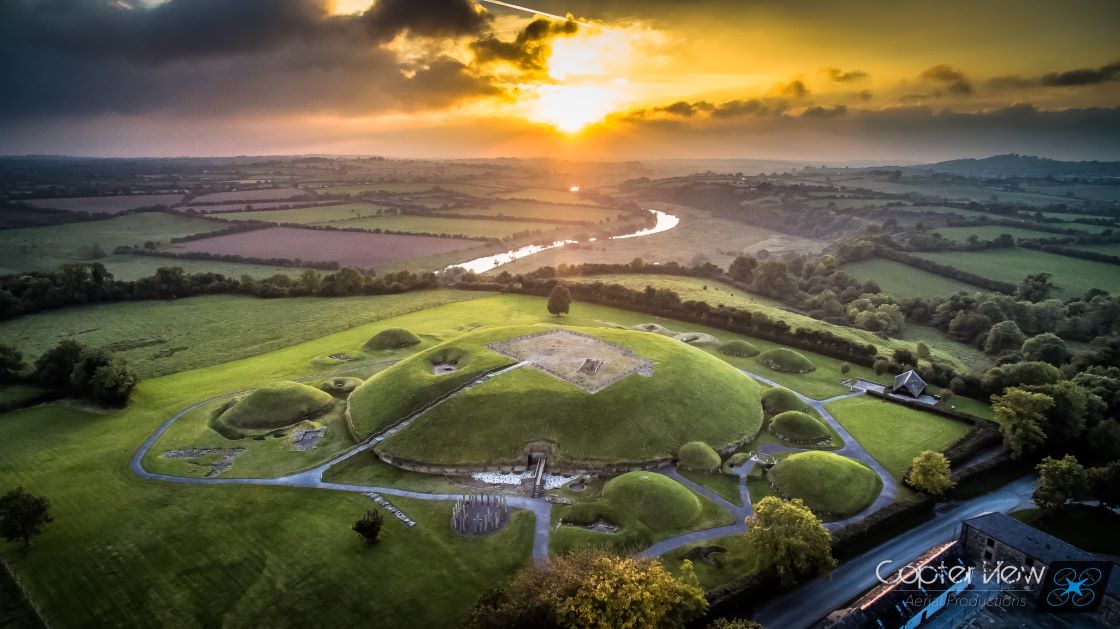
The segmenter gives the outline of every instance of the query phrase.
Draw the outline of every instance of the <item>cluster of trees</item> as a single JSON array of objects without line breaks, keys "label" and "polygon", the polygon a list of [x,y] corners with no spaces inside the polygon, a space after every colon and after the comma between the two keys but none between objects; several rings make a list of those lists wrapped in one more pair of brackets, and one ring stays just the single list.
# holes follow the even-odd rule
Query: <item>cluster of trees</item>
[{"label": "cluster of trees", "polygon": [[1059,459],[1047,457],[1040,462],[1037,467],[1039,478],[1031,498],[1039,508],[1048,511],[1057,511],[1071,505],[1093,500],[1097,501],[1100,507],[1110,509],[1120,507],[1120,462],[1115,461],[1105,465],[1087,468],[1081,464],[1075,456],[1067,455]]},{"label": "cluster of trees", "polygon": [[0,382],[26,382],[65,396],[86,399],[105,406],[122,406],[127,403],[129,394],[140,378],[129,369],[125,362],[102,349],[87,347],[76,341],[67,339],[41,355],[30,370],[24,361],[22,354],[12,346],[0,345]]},{"label": "cluster of trees", "polygon": [[651,627],[682,628],[703,615],[708,605],[692,571],[691,563],[686,560],[676,577],[656,559],[624,557],[592,549],[580,549],[552,559],[547,565],[527,568],[520,571],[508,585],[488,592],[477,603],[463,625],[472,629],[505,629],[511,627],[560,628],[611,627]]},{"label": "cluster of trees", "polygon": [[326,274],[313,269],[305,270],[296,278],[281,273],[261,280],[245,276],[238,280],[215,273],[188,274],[180,267],[160,267],[153,275],[133,281],[116,280],[101,263],[63,265],[53,272],[37,272],[0,276],[0,319],[68,306],[131,300],[156,299],[172,299],[207,294],[246,294],[261,297],[316,296],[346,296],[402,293],[439,286],[436,274],[403,271],[380,276],[348,267]]}]

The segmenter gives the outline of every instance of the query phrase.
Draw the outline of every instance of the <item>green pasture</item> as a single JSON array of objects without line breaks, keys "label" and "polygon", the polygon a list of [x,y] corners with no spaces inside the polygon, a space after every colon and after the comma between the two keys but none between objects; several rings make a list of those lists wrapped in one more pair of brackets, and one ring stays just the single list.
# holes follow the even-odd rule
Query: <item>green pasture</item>
[{"label": "green pasture", "polygon": [[1120,276],[1115,265],[1020,248],[1010,248],[971,252],[952,252],[920,253],[916,255],[972,273],[993,279],[1017,284],[1028,274],[1046,272],[1053,274],[1053,281],[1061,290],[1061,295],[1068,297],[1080,295],[1095,287],[1114,293],[1120,291]]},{"label": "green pasture", "polygon": [[891,260],[877,258],[844,264],[841,270],[859,281],[874,281],[883,292],[901,300],[914,297],[923,297],[944,296],[961,292],[973,293],[982,289],[975,286]]}]

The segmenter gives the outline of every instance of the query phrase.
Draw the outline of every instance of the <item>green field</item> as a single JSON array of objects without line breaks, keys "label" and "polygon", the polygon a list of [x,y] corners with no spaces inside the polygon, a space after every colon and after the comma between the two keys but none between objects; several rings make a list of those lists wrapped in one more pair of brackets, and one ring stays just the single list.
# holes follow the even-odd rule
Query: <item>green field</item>
[{"label": "green field", "polygon": [[565,189],[539,188],[520,188],[512,190],[490,193],[491,197],[502,198],[530,199],[550,203],[575,204],[589,204],[591,203],[580,198],[579,194]]},{"label": "green field", "polygon": [[627,214],[616,209],[579,205],[550,204],[538,202],[509,200],[505,201],[489,202],[482,206],[451,209],[441,212],[448,215],[457,214],[499,215],[518,217],[599,223],[608,218],[615,220]]},{"label": "green field", "polygon": [[[899,481],[905,475],[914,456],[925,450],[943,450],[964,435],[970,429],[967,424],[865,395],[833,402],[826,407],[846,430],[885,468]],[[905,435],[905,439],[899,439],[900,435]]]},{"label": "green field", "polygon": [[397,231],[457,235],[482,238],[505,238],[517,233],[529,231],[551,232],[562,227],[561,225],[532,221],[496,220],[485,220],[461,218],[446,216],[395,215],[391,216],[371,217],[328,223],[327,224],[339,227],[371,229],[380,229]]},{"label": "green field", "polygon": [[[146,241],[154,241],[167,245],[171,238],[219,230],[225,226],[221,223],[201,218],[182,216],[159,212],[148,212],[101,220],[41,227],[0,230],[0,274],[24,271],[53,270],[62,263],[99,261],[90,256],[95,245],[109,256],[117,246],[143,246]],[[169,260],[153,259],[156,266],[168,266]]]},{"label": "green field", "polygon": [[355,202],[293,209],[231,212],[221,213],[220,218],[226,220],[245,221],[280,222],[307,224],[326,224],[358,218],[377,215],[379,210],[383,213],[387,210],[395,214],[396,210],[385,206],[362,202]]},{"label": "green field", "polygon": [[[128,361],[133,368],[146,377],[194,369],[263,353],[371,322],[456,301],[477,299],[487,294],[459,291],[438,290],[379,297],[260,299],[244,296],[205,296],[173,301],[141,301],[62,309],[0,322],[0,336],[23,352],[30,361],[64,338],[72,338],[90,346],[107,347]],[[336,347],[330,351],[348,351],[360,356],[360,347],[367,339],[363,338],[348,346]]]},{"label": "green field", "polygon": [[874,281],[883,292],[897,299],[905,299],[915,297],[943,296],[963,292],[972,293],[982,290],[974,286],[891,260],[876,258],[843,265],[842,270],[859,281]]},{"label": "green field", "polygon": [[962,243],[966,241],[970,235],[974,235],[981,240],[993,240],[1004,234],[1008,234],[1017,239],[1032,239],[1056,237],[1061,235],[1024,228],[995,225],[983,225],[981,226],[957,227],[940,228],[933,232],[941,235],[948,240]]},{"label": "green field", "polygon": [[[143,382],[134,393],[130,409],[99,415],[59,403],[6,414],[0,424],[0,477],[52,499],[55,520],[27,554],[17,552],[11,543],[0,547],[56,625],[195,626],[225,624],[305,625],[312,622],[336,626],[364,624],[372,617],[406,617],[425,626],[452,626],[483,591],[528,562],[532,519],[520,515],[505,532],[490,538],[468,540],[447,527],[451,506],[396,498],[392,501],[420,524],[411,530],[387,517],[381,544],[367,549],[349,526],[373,504],[361,495],[272,487],[191,487],[136,479],[127,467],[129,457],[145,438],[173,412],[202,398],[306,373],[315,357],[340,346],[359,345],[373,333],[369,325],[249,359]],[[346,605],[322,605],[335,599],[348,601]]]},{"label": "green field", "polygon": [[1120,292],[1120,276],[1115,265],[1079,259],[1027,249],[1012,248],[972,252],[954,252],[920,253],[916,255],[972,273],[993,279],[1017,284],[1028,274],[1046,272],[1053,274],[1053,281],[1061,290],[1061,294],[1066,297],[1081,295],[1093,288],[1099,288],[1113,293]]},{"label": "green field", "polygon": [[[715,306],[724,305],[753,312],[759,312],[773,319],[784,321],[792,327],[826,330],[857,343],[869,343],[877,347],[881,353],[889,354],[898,348],[913,349],[916,343],[907,340],[885,339],[871,332],[855,328],[831,324],[786,310],[780,302],[742,291],[731,286],[712,280],[666,275],[644,274],[616,274],[567,278],[568,282],[619,284],[634,290],[643,290],[648,286],[675,291],[683,301],[701,301]],[[936,347],[928,342],[937,357],[947,362],[963,366],[967,363],[960,359],[962,349],[967,350],[972,348],[943,338],[943,343]],[[871,262],[893,265],[937,278],[937,276],[890,261],[875,260]],[[971,292],[977,291],[975,287],[946,280],[946,284],[956,284]],[[852,265],[846,265],[845,272]]]},{"label": "green field", "polygon": [[1076,244],[1066,245],[1072,248],[1085,251],[1089,251],[1109,255],[1120,256],[1120,243],[1102,243],[1100,244]]}]

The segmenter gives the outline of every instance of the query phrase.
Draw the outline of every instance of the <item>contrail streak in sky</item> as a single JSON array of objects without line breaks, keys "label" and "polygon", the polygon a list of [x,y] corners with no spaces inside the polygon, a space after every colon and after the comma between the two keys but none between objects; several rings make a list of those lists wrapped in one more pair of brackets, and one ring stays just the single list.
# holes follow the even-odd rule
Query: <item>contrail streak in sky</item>
[{"label": "contrail streak in sky", "polygon": [[531,8],[498,0],[480,0],[481,2],[513,9],[558,20],[574,22],[584,26],[598,28],[605,30],[610,30],[601,25],[585,22],[568,17],[545,12]]}]

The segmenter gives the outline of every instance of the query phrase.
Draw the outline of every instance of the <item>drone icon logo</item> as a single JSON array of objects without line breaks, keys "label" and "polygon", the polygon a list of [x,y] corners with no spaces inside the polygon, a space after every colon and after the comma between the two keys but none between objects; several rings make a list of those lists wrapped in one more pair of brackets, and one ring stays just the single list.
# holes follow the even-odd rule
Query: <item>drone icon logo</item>
[{"label": "drone icon logo", "polygon": [[1037,609],[1041,611],[1054,612],[1093,612],[1100,607],[1102,595],[1111,572],[1111,562],[1086,561],[1082,562],[1056,562],[1049,566],[1048,577],[1040,594]]}]

